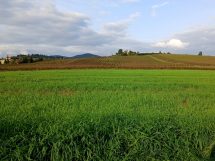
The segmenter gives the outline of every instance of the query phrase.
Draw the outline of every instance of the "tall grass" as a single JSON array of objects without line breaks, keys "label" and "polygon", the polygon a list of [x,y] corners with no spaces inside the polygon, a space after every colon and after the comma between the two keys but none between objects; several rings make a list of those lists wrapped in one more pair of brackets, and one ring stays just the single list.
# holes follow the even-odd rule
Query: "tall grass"
[{"label": "tall grass", "polygon": [[211,71],[188,71],[154,70],[67,70],[59,71],[12,72],[8,72],[0,73],[0,160],[75,160],[73,161],[82,160],[148,160],[173,160],[182,161],[215,160],[215,72]]}]

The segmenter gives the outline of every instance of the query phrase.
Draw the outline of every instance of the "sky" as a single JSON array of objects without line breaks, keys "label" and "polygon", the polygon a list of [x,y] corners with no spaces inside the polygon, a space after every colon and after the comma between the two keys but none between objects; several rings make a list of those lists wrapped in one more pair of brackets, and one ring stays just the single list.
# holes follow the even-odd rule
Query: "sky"
[{"label": "sky", "polygon": [[68,56],[84,53],[91,53],[106,56],[114,54],[119,48],[142,52],[155,52],[159,51],[186,54],[197,54],[200,50],[206,55],[215,55],[215,0],[0,0],[0,57],[8,55],[35,53],[54,55],[58,54]]}]

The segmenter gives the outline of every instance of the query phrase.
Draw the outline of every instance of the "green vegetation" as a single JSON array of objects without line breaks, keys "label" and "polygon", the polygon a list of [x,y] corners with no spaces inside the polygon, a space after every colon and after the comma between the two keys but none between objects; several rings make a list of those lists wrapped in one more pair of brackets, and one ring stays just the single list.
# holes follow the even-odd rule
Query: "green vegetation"
[{"label": "green vegetation", "polygon": [[203,52],[201,50],[198,54],[199,56],[203,56]]},{"label": "green vegetation", "polygon": [[142,56],[149,55],[164,54],[170,54],[172,53],[168,52],[167,53],[159,51],[160,52],[152,52],[142,53],[134,51],[128,50],[119,49],[118,52],[115,53],[116,56],[134,56],[141,55]]},{"label": "green vegetation", "polygon": [[25,71],[13,72],[0,72],[0,160],[72,160],[76,161],[81,160],[90,160],[94,161],[107,160],[150,160],[203,161],[215,160],[215,71],[198,71],[184,70],[178,71],[166,70],[53,70],[51,71],[39,71],[29,72]]},{"label": "green vegetation", "polygon": [[16,64],[28,64],[33,63],[40,62],[44,60],[54,60],[58,59],[57,60],[66,58],[66,57],[58,55],[49,56],[40,54],[30,54],[26,55],[20,54],[18,55],[10,57],[8,56],[5,58],[1,58],[6,61],[2,64],[11,64],[9,65]]},{"label": "green vegetation", "polygon": [[35,54],[29,55],[31,54],[27,55],[24,55],[20,54],[20,55],[9,57],[8,55],[5,59],[5,64],[18,64],[33,63],[38,62],[43,60],[43,55]]},{"label": "green vegetation", "polygon": [[117,53],[114,55],[121,56],[132,56],[140,54],[141,53],[137,52],[129,50],[124,50],[123,52],[123,49],[119,49]]}]

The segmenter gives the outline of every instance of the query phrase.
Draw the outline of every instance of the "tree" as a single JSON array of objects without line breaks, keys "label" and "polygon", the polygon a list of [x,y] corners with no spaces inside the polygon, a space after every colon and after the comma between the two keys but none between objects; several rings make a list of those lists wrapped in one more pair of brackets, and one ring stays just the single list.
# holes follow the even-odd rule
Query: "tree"
[{"label": "tree", "polygon": [[126,50],[123,52],[123,56],[128,56],[128,52],[130,51]]},{"label": "tree", "polygon": [[140,52],[136,52],[129,50],[124,50],[123,52],[123,49],[119,49],[117,53],[115,54],[118,56],[129,56],[136,55]]},{"label": "tree", "polygon": [[22,63],[28,63],[28,57],[27,56],[23,56],[22,61]]},{"label": "tree", "polygon": [[34,62],[33,57],[31,55],[29,58],[29,62],[32,63]]},{"label": "tree", "polygon": [[129,56],[136,55],[137,55],[137,52],[133,51],[130,50],[128,53]]},{"label": "tree", "polygon": [[130,49],[127,54],[128,56],[129,54],[129,56],[133,54],[133,53]]},{"label": "tree", "polygon": [[4,63],[6,64],[9,64],[9,60],[7,59],[6,58]]},{"label": "tree", "polygon": [[204,55],[203,54],[203,52],[201,51],[197,54],[200,56]]},{"label": "tree", "polygon": [[117,53],[115,54],[118,55],[123,55],[123,49],[119,49]]}]

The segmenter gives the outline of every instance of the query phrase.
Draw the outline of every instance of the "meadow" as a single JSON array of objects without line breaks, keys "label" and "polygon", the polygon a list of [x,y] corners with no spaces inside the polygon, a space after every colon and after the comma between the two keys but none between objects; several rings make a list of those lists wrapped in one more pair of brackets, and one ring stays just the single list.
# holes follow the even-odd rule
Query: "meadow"
[{"label": "meadow", "polygon": [[9,160],[38,160],[44,161],[48,160],[57,161],[80,161],[84,160],[93,161],[109,160],[120,161],[144,161],[210,161],[215,160],[215,71],[189,70],[132,70],[94,69],[82,70],[78,70],[22,71],[0,72],[0,160],[4,161]]}]

